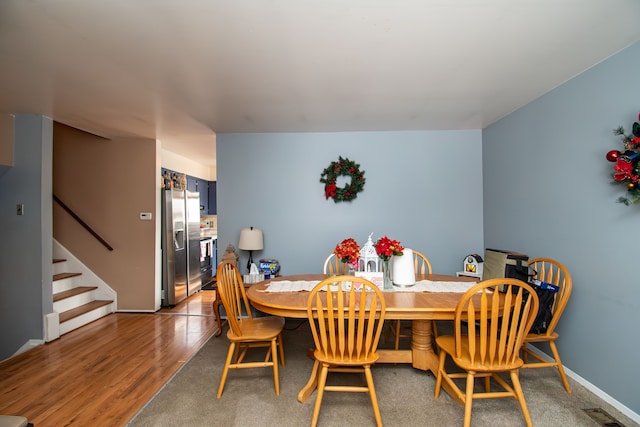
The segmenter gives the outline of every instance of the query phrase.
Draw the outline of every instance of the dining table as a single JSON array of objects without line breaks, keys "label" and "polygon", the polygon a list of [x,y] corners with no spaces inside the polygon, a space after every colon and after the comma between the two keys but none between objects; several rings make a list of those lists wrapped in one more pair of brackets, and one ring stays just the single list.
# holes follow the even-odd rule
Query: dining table
[{"label": "dining table", "polygon": [[[459,290],[455,292],[440,291],[436,292],[423,291],[417,292],[411,289],[394,286],[394,289],[383,290],[386,304],[385,320],[412,320],[411,344],[409,349],[378,349],[379,357],[376,363],[410,363],[414,368],[425,371],[431,371],[436,377],[438,369],[438,357],[432,345],[432,320],[453,320],[456,306],[462,294]],[[307,318],[307,300],[309,292],[300,291],[284,292],[269,292],[270,283],[279,281],[296,282],[320,282],[329,276],[322,274],[302,274],[276,277],[251,285],[247,292],[247,296],[256,309],[265,313],[290,318]],[[437,274],[416,275],[416,284],[426,281],[439,283],[446,282],[463,286],[468,283],[469,287],[479,280],[476,278]],[[316,388],[317,383],[316,372],[312,372],[309,382],[299,393],[298,398],[300,402],[306,401]],[[454,393],[448,392],[452,397],[462,403]]]}]

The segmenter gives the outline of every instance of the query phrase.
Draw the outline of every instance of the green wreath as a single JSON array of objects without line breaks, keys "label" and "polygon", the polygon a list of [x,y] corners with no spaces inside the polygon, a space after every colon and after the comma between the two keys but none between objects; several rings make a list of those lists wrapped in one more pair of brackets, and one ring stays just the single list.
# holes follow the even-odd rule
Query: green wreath
[{"label": "green wreath", "polygon": [[[332,162],[321,174],[320,182],[325,184],[325,199],[333,198],[335,203],[342,201],[350,201],[356,198],[358,193],[362,191],[365,183],[364,172],[359,169],[360,165],[346,158],[340,156],[337,162]],[[336,187],[336,181],[338,176],[347,176],[351,177],[351,182],[347,184],[342,188]]]}]

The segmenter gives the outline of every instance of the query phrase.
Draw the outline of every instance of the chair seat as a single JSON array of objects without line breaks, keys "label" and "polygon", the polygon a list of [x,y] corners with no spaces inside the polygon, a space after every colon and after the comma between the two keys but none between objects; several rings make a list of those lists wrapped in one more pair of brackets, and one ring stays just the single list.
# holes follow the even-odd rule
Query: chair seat
[{"label": "chair seat", "polygon": [[251,319],[244,319],[240,324],[240,328],[242,332],[241,336],[237,336],[231,329],[228,331],[227,336],[230,341],[241,341],[245,342],[252,341],[262,341],[274,339],[281,333],[285,323],[285,319],[283,317],[275,316],[264,317]]},{"label": "chair seat", "polygon": [[[455,363],[460,367],[468,371],[485,372],[503,371],[507,370],[520,368],[524,363],[522,359],[518,357],[513,364],[506,364],[502,360],[495,370],[493,368],[487,359],[483,364],[480,358],[480,346],[477,345],[474,360],[477,362],[473,363],[471,361],[470,353],[467,341],[461,342],[462,354],[460,358],[452,357]],[[455,355],[455,336],[440,336],[436,338],[437,345],[451,355]]]}]

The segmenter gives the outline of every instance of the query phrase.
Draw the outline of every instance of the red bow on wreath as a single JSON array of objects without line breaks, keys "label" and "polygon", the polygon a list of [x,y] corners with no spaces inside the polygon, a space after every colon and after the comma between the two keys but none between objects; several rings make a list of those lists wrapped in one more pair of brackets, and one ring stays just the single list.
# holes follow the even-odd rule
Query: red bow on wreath
[{"label": "red bow on wreath", "polygon": [[325,186],[325,196],[327,200],[330,197],[335,197],[337,186],[334,184],[328,184],[326,185]]}]

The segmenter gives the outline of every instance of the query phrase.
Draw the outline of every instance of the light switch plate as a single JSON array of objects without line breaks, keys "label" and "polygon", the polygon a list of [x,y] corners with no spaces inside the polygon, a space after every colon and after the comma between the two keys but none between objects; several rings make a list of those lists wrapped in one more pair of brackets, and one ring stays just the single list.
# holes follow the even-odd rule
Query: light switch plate
[{"label": "light switch plate", "polygon": [[17,209],[16,214],[20,216],[24,215],[24,204],[20,203],[22,204],[17,204]]},{"label": "light switch plate", "polygon": [[152,213],[150,212],[141,212],[140,215],[140,220],[152,220]]}]

